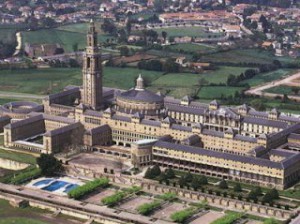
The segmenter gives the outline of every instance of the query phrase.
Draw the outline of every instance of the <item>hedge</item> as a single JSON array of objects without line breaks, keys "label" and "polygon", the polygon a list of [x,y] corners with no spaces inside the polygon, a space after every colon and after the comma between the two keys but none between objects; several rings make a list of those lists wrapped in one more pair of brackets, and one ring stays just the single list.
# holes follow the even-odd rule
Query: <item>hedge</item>
[{"label": "hedge", "polygon": [[106,178],[101,178],[99,179],[98,179],[88,182],[85,184],[76,188],[75,188],[68,192],[68,196],[71,198],[78,199],[82,198],[83,196],[90,193],[96,189],[96,188],[101,187],[103,188],[108,186],[109,184],[109,180]]},{"label": "hedge", "polygon": [[144,215],[149,215],[154,209],[158,208],[161,204],[162,203],[158,201],[154,201],[150,203],[146,203],[141,205],[137,208],[138,213]]},{"label": "hedge", "polygon": [[35,179],[41,175],[41,171],[40,169],[35,167],[24,171],[11,178],[9,182],[16,185],[21,184],[29,180]]},{"label": "hedge", "polygon": [[195,213],[195,209],[191,208],[187,208],[187,209],[180,211],[176,212],[171,215],[171,219],[175,222],[179,223],[183,223]]},{"label": "hedge", "polygon": [[243,215],[239,213],[235,212],[228,212],[226,215],[212,222],[211,224],[231,224],[233,223],[242,217]]},{"label": "hedge", "polygon": [[118,192],[110,196],[108,196],[106,197],[101,200],[103,204],[108,206],[111,207],[112,207],[119,203],[122,199],[126,197],[127,194],[124,192]]},{"label": "hedge", "polygon": [[176,199],[177,197],[178,196],[174,193],[168,192],[170,193],[166,193],[162,195],[161,195],[157,197],[165,201],[172,201]]},{"label": "hedge", "polygon": [[122,199],[126,197],[127,195],[139,192],[141,189],[141,187],[133,186],[134,187],[124,189],[121,191],[117,192],[114,194],[106,197],[101,200],[102,203],[107,206],[112,207],[119,203]]}]

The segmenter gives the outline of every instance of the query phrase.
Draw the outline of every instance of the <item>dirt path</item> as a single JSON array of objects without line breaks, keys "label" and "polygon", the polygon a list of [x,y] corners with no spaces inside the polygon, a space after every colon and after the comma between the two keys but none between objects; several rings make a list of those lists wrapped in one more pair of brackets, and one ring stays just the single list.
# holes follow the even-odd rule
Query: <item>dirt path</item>
[{"label": "dirt path", "polygon": [[[275,81],[269,82],[259,86],[253,87],[245,92],[248,95],[252,95],[263,96],[273,98],[280,96],[278,97],[283,97],[283,94],[279,94],[271,93],[264,92],[264,90],[270,89],[270,88],[282,85],[293,86],[300,86],[300,80],[299,82],[300,76],[300,71],[297,72],[297,73],[286,78]],[[294,99],[292,100],[300,101],[300,96],[289,95],[289,99]]]},{"label": "dirt path", "polygon": [[22,47],[22,41],[21,32],[17,32],[16,35],[17,45],[15,49],[15,51],[13,55],[14,56],[18,55]]}]

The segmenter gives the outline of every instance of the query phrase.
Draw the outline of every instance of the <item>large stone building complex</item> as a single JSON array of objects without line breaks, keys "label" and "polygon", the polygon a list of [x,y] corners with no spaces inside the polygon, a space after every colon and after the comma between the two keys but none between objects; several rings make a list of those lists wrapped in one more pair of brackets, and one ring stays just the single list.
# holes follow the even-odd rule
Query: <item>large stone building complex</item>
[{"label": "large stone building complex", "polygon": [[300,179],[300,119],[293,116],[284,115],[275,109],[268,112],[260,112],[246,105],[235,107],[226,107],[213,100],[209,105],[193,101],[188,96],[180,100],[154,93],[146,89],[141,75],[137,78],[135,87],[127,91],[103,87],[102,82],[101,53],[97,45],[97,35],[92,21],[87,36],[87,46],[83,66],[83,86],[67,86],[62,92],[50,95],[43,100],[43,107],[27,103],[23,105],[15,103],[5,105],[0,108],[1,117],[0,128],[4,128],[5,147],[21,148],[44,153],[55,153],[71,150],[75,147],[88,151],[96,151],[105,155],[120,157],[131,161],[133,166],[141,167],[153,164],[229,179],[237,180],[260,185],[282,189],[291,186]]}]

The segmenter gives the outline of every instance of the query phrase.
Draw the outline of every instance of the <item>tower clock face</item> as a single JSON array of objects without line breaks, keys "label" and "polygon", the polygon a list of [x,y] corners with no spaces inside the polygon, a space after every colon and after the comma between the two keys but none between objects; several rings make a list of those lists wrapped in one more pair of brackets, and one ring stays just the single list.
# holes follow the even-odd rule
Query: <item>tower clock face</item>
[{"label": "tower clock face", "polygon": [[89,72],[87,75],[87,79],[90,80],[91,78],[91,74]]}]

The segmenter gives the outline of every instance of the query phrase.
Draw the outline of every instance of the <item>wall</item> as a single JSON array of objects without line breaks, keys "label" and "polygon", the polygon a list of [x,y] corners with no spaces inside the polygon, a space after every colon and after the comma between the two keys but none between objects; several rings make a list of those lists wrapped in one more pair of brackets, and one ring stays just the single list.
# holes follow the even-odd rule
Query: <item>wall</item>
[{"label": "wall", "polygon": [[29,164],[18,162],[7,159],[0,158],[0,168],[12,170],[21,170],[26,168],[30,165]]}]

